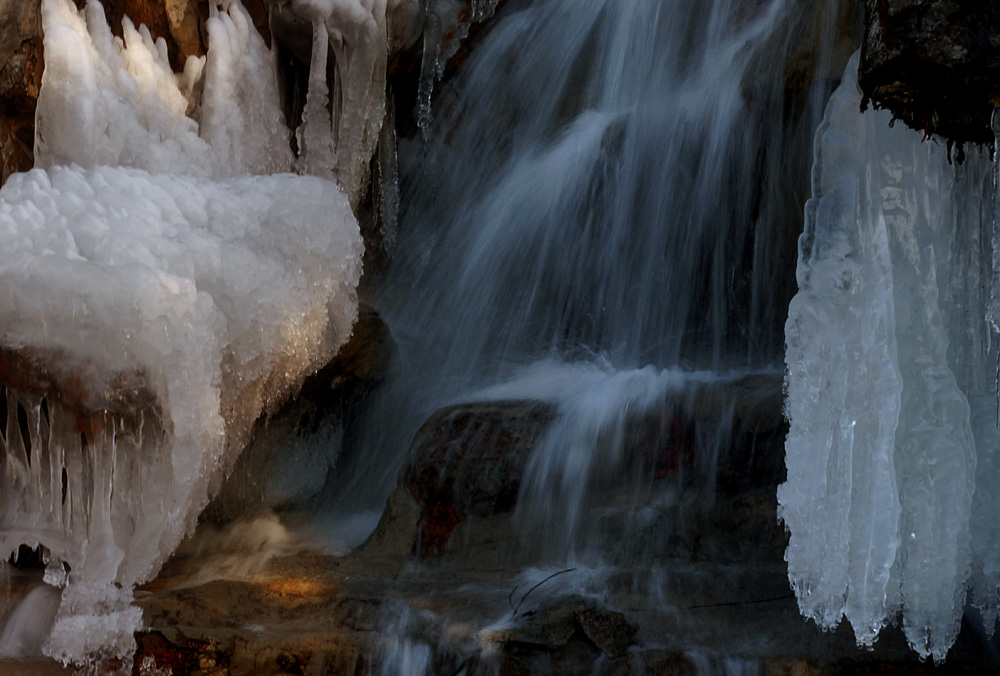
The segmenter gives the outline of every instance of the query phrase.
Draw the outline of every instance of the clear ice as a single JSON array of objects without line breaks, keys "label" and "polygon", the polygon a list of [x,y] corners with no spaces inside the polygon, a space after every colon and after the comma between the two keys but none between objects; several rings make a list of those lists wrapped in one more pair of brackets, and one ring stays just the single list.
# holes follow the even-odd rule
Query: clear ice
[{"label": "clear ice", "polygon": [[921,657],[942,661],[958,634],[968,587],[992,631],[998,599],[997,448],[996,340],[986,321],[993,252],[981,234],[991,219],[989,157],[974,150],[962,165],[952,165],[943,146],[892,122],[889,112],[861,112],[855,54],[816,134],[812,197],[806,205],[805,230],[799,241],[798,292],[790,306],[786,330],[786,410],[791,426],[786,445],[787,482],[779,488],[779,515],[791,533],[786,560],[801,612],[829,630],[847,617],[860,644],[872,646],[883,626],[901,614],[904,634]]}]

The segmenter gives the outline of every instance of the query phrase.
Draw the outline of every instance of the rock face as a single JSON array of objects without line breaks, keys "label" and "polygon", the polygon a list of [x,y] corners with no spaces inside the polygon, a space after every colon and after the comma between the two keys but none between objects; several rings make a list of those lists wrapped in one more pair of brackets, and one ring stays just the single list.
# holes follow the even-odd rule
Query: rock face
[{"label": "rock face", "polygon": [[912,128],[929,134],[938,134],[959,143],[993,143],[989,119],[995,106],[1000,105],[1000,4],[993,2],[972,2],[960,0],[865,0],[866,25],[858,80],[866,100],[878,108],[886,108]]},{"label": "rock face", "polygon": [[415,553],[423,557],[440,555],[446,551],[452,531],[466,515],[491,516],[511,512],[516,503],[522,475],[531,453],[553,415],[552,409],[543,403],[531,401],[514,401],[455,406],[443,409],[434,414],[417,434],[414,443],[417,453],[403,480],[410,493],[421,507],[420,531]]},{"label": "rock face", "polygon": [[[752,374],[729,382],[699,385],[686,392],[670,394],[660,407],[633,416],[624,428],[620,444],[619,461],[601,468],[588,482],[588,526],[583,528],[624,562],[651,561],[659,557],[738,561],[784,545],[774,517],[774,487],[782,480],[781,445],[786,430],[781,415],[781,380],[777,374]],[[364,549],[391,557],[441,561],[442,565],[475,567],[487,559],[494,565],[515,567],[532,558],[535,547],[545,545],[515,522],[518,499],[532,458],[559,412],[554,405],[534,400],[472,402],[446,407],[433,414],[415,436],[410,451],[410,465],[404,469],[380,523]],[[655,517],[636,520],[634,511],[646,505]],[[731,540],[735,532],[750,549],[737,548]],[[664,502],[650,496],[674,494]]]},{"label": "rock face", "polygon": [[[231,474],[202,516],[202,520],[220,524],[260,510],[280,507],[309,497],[321,489],[338,456],[342,439],[370,395],[397,368],[398,356],[395,343],[388,328],[372,307],[362,303],[350,339],[342,346],[334,359],[318,372],[306,378],[298,394],[272,415],[257,421],[249,444],[236,462]],[[3,363],[0,351],[0,370]]]},{"label": "rock face", "polygon": [[42,65],[42,46],[38,0],[0,0],[0,184],[4,183],[10,174],[30,169],[33,165],[34,111],[41,83]]}]

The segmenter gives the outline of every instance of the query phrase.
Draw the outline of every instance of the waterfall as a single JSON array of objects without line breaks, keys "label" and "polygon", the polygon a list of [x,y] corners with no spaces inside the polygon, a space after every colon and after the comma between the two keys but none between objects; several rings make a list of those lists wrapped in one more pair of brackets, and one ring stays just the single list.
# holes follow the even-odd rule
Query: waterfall
[{"label": "waterfall", "polygon": [[[794,283],[789,266],[807,187],[808,144],[830,86],[848,55],[835,39],[842,9],[836,3],[626,0],[511,2],[460,73],[440,91],[426,135],[402,142],[399,157],[402,204],[396,257],[376,300],[400,347],[403,374],[368,413],[357,452],[343,464],[330,503],[342,513],[381,503],[391,489],[413,433],[437,406],[489,396],[544,399],[559,409],[558,430],[532,463],[521,497],[549,515],[541,519],[569,552],[590,476],[626,466],[627,456],[610,440],[641,418],[658,419],[668,435],[672,406],[712,380],[723,389],[755,369],[775,374],[783,344],[781,328]],[[715,450],[709,449],[696,481],[711,501]],[[652,477],[637,471],[636,492]],[[790,85],[789,72],[799,69],[802,79]]]},{"label": "waterfall", "polygon": [[[357,314],[363,250],[359,223],[373,211],[392,265],[365,288],[397,339],[402,368],[354,426],[331,434],[351,447],[316,505],[325,517],[376,513],[392,489],[415,430],[446,404],[525,399],[543,405],[548,423],[526,462],[513,520],[516,537],[537,543],[519,554],[541,570],[615,570],[624,561],[649,565],[652,597],[671,535],[657,519],[687,496],[706,511],[715,505],[720,458],[741,421],[777,415],[784,358],[788,480],[779,488],[779,516],[789,531],[788,572],[801,612],[827,630],[848,619],[860,644],[869,647],[896,617],[920,657],[945,658],[969,600],[993,628],[1000,603],[998,408],[1000,233],[986,154],[972,150],[963,165],[878,112],[860,113],[855,60],[841,76],[853,3],[776,0],[509,0],[459,72],[444,76],[470,25],[498,12],[497,0],[472,0],[463,16],[453,0],[298,0],[270,3],[274,42],[308,66],[303,100],[288,101],[269,49],[238,0],[210,2],[207,53],[171,70],[165,44],[126,20],[116,39],[98,3],[42,0],[46,61],[37,113],[36,169],[11,178],[0,193],[0,547],[5,558],[32,549],[44,571],[17,607],[0,615],[0,654],[46,654],[69,663],[130,654],[142,619],[131,590],[156,574],[217,492],[260,416],[270,414],[345,343]],[[396,112],[386,80],[390,53],[422,38],[424,58],[414,90],[413,132],[397,144]],[[385,644],[384,670],[429,671],[436,647],[411,634],[405,614]],[[755,671],[757,662],[693,654],[697,670]],[[809,201],[808,171],[814,131],[815,164]],[[323,472],[338,449],[321,449]]]}]

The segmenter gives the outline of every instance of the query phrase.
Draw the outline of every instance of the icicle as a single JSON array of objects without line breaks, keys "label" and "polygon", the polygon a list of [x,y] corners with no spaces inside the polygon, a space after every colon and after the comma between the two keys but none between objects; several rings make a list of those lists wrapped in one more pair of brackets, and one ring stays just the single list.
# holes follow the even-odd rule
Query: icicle
[{"label": "icicle", "polygon": [[900,410],[901,377],[895,362],[896,347],[893,291],[888,238],[883,221],[867,217],[861,206],[869,193],[855,177],[862,151],[870,141],[857,118],[857,86],[849,74],[832,98],[816,137],[817,158],[813,179],[813,196],[806,208],[806,227],[799,244],[800,254],[797,274],[800,290],[790,305],[786,327],[787,409],[792,424],[786,445],[787,482],[779,488],[779,517],[792,534],[786,555],[791,582],[803,614],[828,629],[836,626],[846,612],[860,644],[872,645],[893,608],[886,608],[886,590],[898,543],[897,525],[900,513],[893,456],[894,431]]},{"label": "icicle", "polygon": [[460,21],[454,3],[442,3],[438,0],[425,0],[425,10],[423,54],[418,85],[416,119],[422,135],[426,140],[431,118],[433,91],[437,82],[443,77],[448,62],[458,51],[463,40],[468,36],[472,24],[480,23],[494,16],[499,0],[470,0],[468,21]]},{"label": "icicle", "polygon": [[803,612],[830,629],[845,613],[861,644],[871,644],[888,618],[901,606],[905,635],[920,655],[942,661],[958,633],[971,566],[970,520],[977,467],[976,446],[995,446],[996,436],[981,426],[982,389],[976,382],[977,366],[965,357],[980,336],[979,315],[954,306],[980,306],[977,255],[968,263],[954,262],[979,218],[979,201],[956,194],[956,176],[941,152],[905,128],[889,129],[887,113],[858,113],[860,97],[855,78],[855,56],[817,134],[816,182],[802,239],[798,275],[800,291],[791,303],[787,328],[788,404],[792,427],[786,444],[788,480],[779,490],[780,514],[792,534],[788,550],[789,574]]},{"label": "icicle", "polygon": [[423,55],[422,59],[418,86],[416,120],[423,136],[426,140],[430,123],[431,115],[433,90],[443,68],[441,62],[441,47],[442,37],[441,20],[437,13],[428,9],[425,19],[424,30]]},{"label": "icicle", "polygon": [[307,97],[302,116],[302,122],[297,132],[300,155],[297,167],[300,172],[324,177],[333,180],[336,162],[336,151],[334,145],[331,115],[328,109],[329,99],[329,91],[327,83],[327,62],[330,36],[324,20],[314,20],[312,24],[312,46]]},{"label": "icicle", "polygon": [[986,372],[980,379],[979,388],[980,396],[973,401],[973,420],[979,454],[972,520],[973,535],[972,544],[974,563],[971,582],[972,604],[980,610],[987,635],[992,636],[996,627],[1000,602],[1000,512],[996,509],[1000,501],[1000,342],[998,338],[1000,314],[1000,109],[995,109],[991,120],[995,141],[989,175],[990,198],[983,220],[991,225],[990,250],[983,277],[990,282],[985,314],[985,347],[976,354]]},{"label": "icicle", "polygon": [[[991,118],[991,126],[995,137],[992,168],[992,180],[993,212],[991,220],[992,230],[992,258],[993,262],[989,301],[987,306],[986,319],[993,334],[1000,334],[1000,120],[999,109],[995,109]],[[1000,362],[998,362],[997,378],[1000,382]]]},{"label": "icicle", "polygon": [[386,118],[383,123],[379,142],[377,170],[378,174],[378,198],[377,205],[382,247],[386,254],[391,258],[396,243],[400,197],[395,119],[395,106],[391,91],[387,94]]}]

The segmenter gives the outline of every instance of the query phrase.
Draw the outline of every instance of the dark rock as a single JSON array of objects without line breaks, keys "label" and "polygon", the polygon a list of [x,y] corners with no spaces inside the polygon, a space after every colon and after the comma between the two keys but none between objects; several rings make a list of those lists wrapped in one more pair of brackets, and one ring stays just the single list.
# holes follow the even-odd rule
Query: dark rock
[{"label": "dark rock", "polygon": [[30,169],[33,165],[34,112],[41,83],[43,61],[39,5],[38,1],[0,0],[0,184],[4,183],[10,174]]},{"label": "dark rock", "polygon": [[627,622],[624,615],[620,612],[596,609],[585,609],[574,614],[574,618],[588,639],[592,642],[606,655],[613,660],[624,656],[626,650],[632,643],[637,633],[637,627]]},{"label": "dark rock", "polygon": [[[401,136],[410,136],[417,133],[416,112],[420,74],[423,57],[424,41],[422,26],[415,36],[399,37],[393,41],[394,49],[390,55],[387,67],[388,80],[395,95],[396,118]],[[492,20],[472,21],[473,4],[485,4],[485,0],[459,0],[456,4],[457,15],[454,19],[456,30],[443,33],[440,47],[444,49],[457,40],[457,48],[444,65],[442,79],[446,81],[453,76],[475,48],[484,38],[493,24]],[[502,12],[510,0],[499,0],[494,16]],[[406,31],[397,29],[401,34]],[[437,92],[441,87],[435,86]]]},{"label": "dark rock", "polygon": [[413,444],[413,460],[402,480],[421,508],[420,537],[417,554],[423,557],[440,555],[445,552],[452,529],[467,515],[490,516],[512,511],[515,505],[523,472],[531,453],[554,414],[549,405],[534,401],[510,401],[463,404],[442,409],[435,413],[416,434]]},{"label": "dark rock", "polygon": [[1000,3],[962,0],[865,0],[865,34],[858,79],[866,102],[877,108],[886,108],[910,127],[928,135],[937,134],[959,143],[993,143],[990,117],[995,106],[1000,105]]},{"label": "dark rock", "polygon": [[134,657],[132,676],[144,676],[151,668],[168,669],[173,676],[185,676],[202,671],[202,666],[214,661],[209,654],[209,645],[202,641],[185,641],[179,646],[167,640],[161,632],[153,631],[136,633],[137,650]]},{"label": "dark rock", "polygon": [[259,419],[254,427],[250,443],[237,460],[229,477],[202,516],[203,521],[222,523],[260,509],[274,508],[309,497],[321,489],[359,410],[378,386],[398,369],[398,352],[390,331],[373,308],[362,302],[351,336],[328,365],[306,379],[297,395],[283,405],[272,415]]},{"label": "dark rock", "polygon": [[163,417],[158,398],[148,383],[146,374],[141,372],[121,372],[113,374],[104,383],[93,365],[60,351],[26,347],[13,347],[0,345],[0,393],[6,388],[5,396],[0,398],[0,419],[6,419],[14,413],[6,411],[9,405],[37,400],[44,405],[45,416],[49,407],[57,407],[73,416],[77,431],[87,434],[104,426],[108,415],[132,418],[140,414],[149,415],[150,421],[162,421]]},{"label": "dark rock", "polygon": [[623,614],[603,607],[591,600],[578,596],[568,596],[546,600],[533,610],[514,616],[508,628],[483,633],[481,637],[489,643],[502,646],[502,655],[499,666],[500,673],[555,673],[560,674],[591,673],[601,653],[607,657],[600,674],[631,673],[622,658],[637,634],[637,627],[627,622]]},{"label": "dark rock", "polygon": [[521,477],[529,456],[553,416],[552,408],[544,403],[530,400],[473,403],[447,407],[436,412],[418,432],[413,443],[415,455],[405,478],[412,494],[423,504],[446,504],[464,513],[490,515],[512,510],[515,504]]},{"label": "dark rock", "polygon": [[[669,526],[655,519],[642,527],[650,532],[640,536],[627,510],[610,510],[591,528],[591,535],[609,538],[628,557],[633,540],[648,551],[687,557],[730,547],[727,541],[710,547],[699,527],[720,529],[741,528],[754,534],[754,542],[780,543],[772,501],[760,500],[783,479],[782,444],[787,430],[781,411],[783,400],[781,374],[750,374],[727,381],[699,383],[665,396],[663,405],[633,415],[605,441],[616,446],[615,460],[589,478],[588,496],[611,505],[640,499],[658,487],[676,486],[691,494],[693,500],[680,500],[660,515],[675,525]],[[410,452],[411,464],[401,473],[398,487],[376,531],[378,542],[394,551],[411,542],[413,556],[432,559],[457,551],[454,534],[461,532],[461,549],[493,557],[525,546],[510,525],[527,463],[557,412],[552,405],[536,400],[467,403],[444,408],[433,414],[415,436]],[[735,498],[737,507],[729,510],[703,501],[704,493]],[[408,531],[413,513],[418,513],[415,533]],[[392,520],[403,517],[407,523],[392,524]],[[632,535],[622,539],[623,527]]]}]

